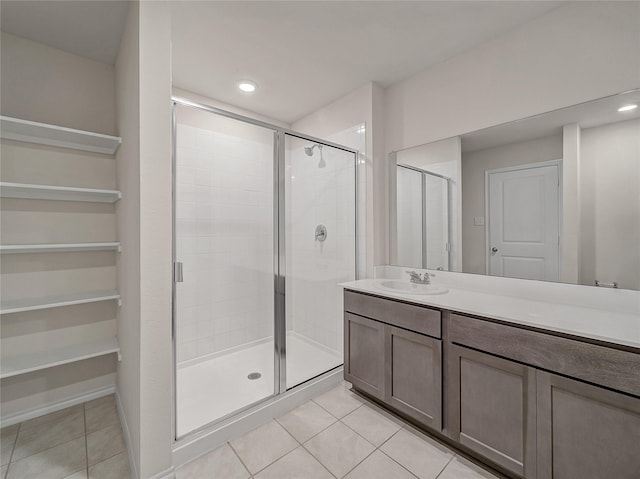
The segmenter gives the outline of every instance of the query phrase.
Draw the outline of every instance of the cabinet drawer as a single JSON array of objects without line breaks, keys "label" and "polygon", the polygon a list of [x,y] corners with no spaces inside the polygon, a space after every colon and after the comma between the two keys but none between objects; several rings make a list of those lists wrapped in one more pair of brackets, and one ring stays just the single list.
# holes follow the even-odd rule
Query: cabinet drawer
[{"label": "cabinet drawer", "polygon": [[451,314],[449,325],[449,341],[544,369],[605,386],[617,390],[640,396],[640,354],[620,350],[544,333],[455,314]]},{"label": "cabinet drawer", "polygon": [[431,336],[437,338],[441,338],[441,312],[436,310],[401,302],[362,294],[349,291],[344,292],[344,309],[349,312],[377,320],[395,326]]}]

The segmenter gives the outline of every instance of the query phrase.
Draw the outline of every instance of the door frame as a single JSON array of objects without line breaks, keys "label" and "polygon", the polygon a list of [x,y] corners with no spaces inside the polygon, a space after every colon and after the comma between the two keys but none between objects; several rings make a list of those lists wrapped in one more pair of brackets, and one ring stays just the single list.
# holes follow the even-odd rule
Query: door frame
[{"label": "door frame", "polygon": [[559,278],[561,277],[563,227],[562,223],[563,201],[563,159],[517,165],[493,169],[489,170],[485,170],[485,181],[484,185],[485,201],[485,274],[490,276],[490,257],[489,248],[491,235],[490,226],[489,183],[490,175],[496,173],[503,173],[513,171],[532,169],[551,166],[556,166],[558,169],[558,233],[559,237],[558,252],[558,270]]}]

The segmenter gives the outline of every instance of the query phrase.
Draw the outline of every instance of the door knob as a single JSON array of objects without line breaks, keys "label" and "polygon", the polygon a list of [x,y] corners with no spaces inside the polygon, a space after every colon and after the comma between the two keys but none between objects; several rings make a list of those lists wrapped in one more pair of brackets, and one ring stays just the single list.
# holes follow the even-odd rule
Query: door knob
[{"label": "door knob", "polygon": [[492,247],[491,250],[492,254],[494,254],[498,252],[498,248],[494,247]]}]

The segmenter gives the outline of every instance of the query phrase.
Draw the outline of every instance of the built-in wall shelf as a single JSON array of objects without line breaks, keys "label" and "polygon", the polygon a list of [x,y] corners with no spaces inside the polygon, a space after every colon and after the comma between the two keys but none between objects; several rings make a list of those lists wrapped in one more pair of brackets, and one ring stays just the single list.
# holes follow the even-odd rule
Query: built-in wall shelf
[{"label": "built-in wall shelf", "polygon": [[52,296],[41,298],[0,301],[0,314],[6,314],[37,310],[53,308],[73,305],[96,302],[111,300],[117,300],[119,305],[121,301],[120,294],[114,290],[107,291],[99,291],[80,293],[58,296]]},{"label": "built-in wall shelf", "polygon": [[121,138],[113,136],[30,121],[0,115],[0,138],[73,149],[113,155],[121,143]]},{"label": "built-in wall shelf", "polygon": [[118,201],[121,197],[121,192],[117,190],[94,189],[58,186],[26,184],[5,182],[0,182],[0,196],[6,198],[36,199],[41,200],[73,201],[86,202],[111,203]]},{"label": "built-in wall shelf", "polygon": [[112,337],[107,339],[88,342],[85,343],[52,350],[46,350],[35,353],[11,357],[3,357],[1,362],[0,371],[0,379],[23,374],[96,357],[114,353],[118,353],[118,360],[120,360],[120,350],[117,338]]},{"label": "built-in wall shelf", "polygon": [[94,243],[59,244],[36,244],[4,245],[0,245],[0,254],[42,253],[73,252],[98,251],[121,251],[121,246],[119,242],[99,242]]}]

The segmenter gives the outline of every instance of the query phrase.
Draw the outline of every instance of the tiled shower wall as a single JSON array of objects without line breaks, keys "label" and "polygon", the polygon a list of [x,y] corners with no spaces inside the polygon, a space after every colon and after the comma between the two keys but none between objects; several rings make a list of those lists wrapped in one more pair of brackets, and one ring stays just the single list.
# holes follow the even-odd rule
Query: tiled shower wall
[{"label": "tiled shower wall", "polygon": [[[237,125],[231,130],[210,125],[202,129],[198,121],[196,126],[179,122],[177,136],[176,195],[176,256],[184,265],[184,283],[177,283],[177,361],[183,362],[273,335],[273,145],[270,131],[261,132],[252,126],[242,127]],[[319,151],[311,158],[302,149],[310,143],[295,140],[288,144],[286,198],[287,258],[287,329],[339,352],[342,348],[342,295],[337,283],[355,279],[355,163],[353,154],[327,147],[322,150],[327,167],[319,168]],[[330,140],[363,151],[365,147],[364,125],[360,125],[333,136]],[[325,243],[314,241],[316,224],[324,224],[329,231]],[[360,177],[360,192],[364,192],[365,179],[363,173]],[[364,197],[362,193],[359,206],[364,212]],[[365,258],[363,246],[359,256]],[[364,159],[359,166],[364,171]]]},{"label": "tiled shower wall", "polygon": [[[287,222],[287,286],[288,300],[287,329],[338,352],[342,351],[343,321],[342,291],[338,283],[355,279],[356,229],[355,217],[356,199],[354,154],[324,146],[322,153],[327,166],[319,168],[320,154],[316,149],[312,157],[306,156],[303,146],[311,146],[311,142],[292,142],[289,158],[290,179],[288,199]],[[365,125],[359,125],[331,137],[331,141],[362,151],[365,149]],[[328,231],[326,242],[315,241],[315,227],[320,224],[325,225]],[[364,192],[364,173],[360,177],[360,192]],[[364,158],[359,158],[359,167],[364,170]],[[363,208],[364,195],[360,201]]]},{"label": "tiled shower wall", "polygon": [[179,123],[177,135],[176,196],[176,256],[184,265],[184,283],[177,283],[177,361],[182,362],[273,335],[273,153],[272,132],[251,126],[234,126],[237,131],[230,133],[221,128],[206,129]]}]

